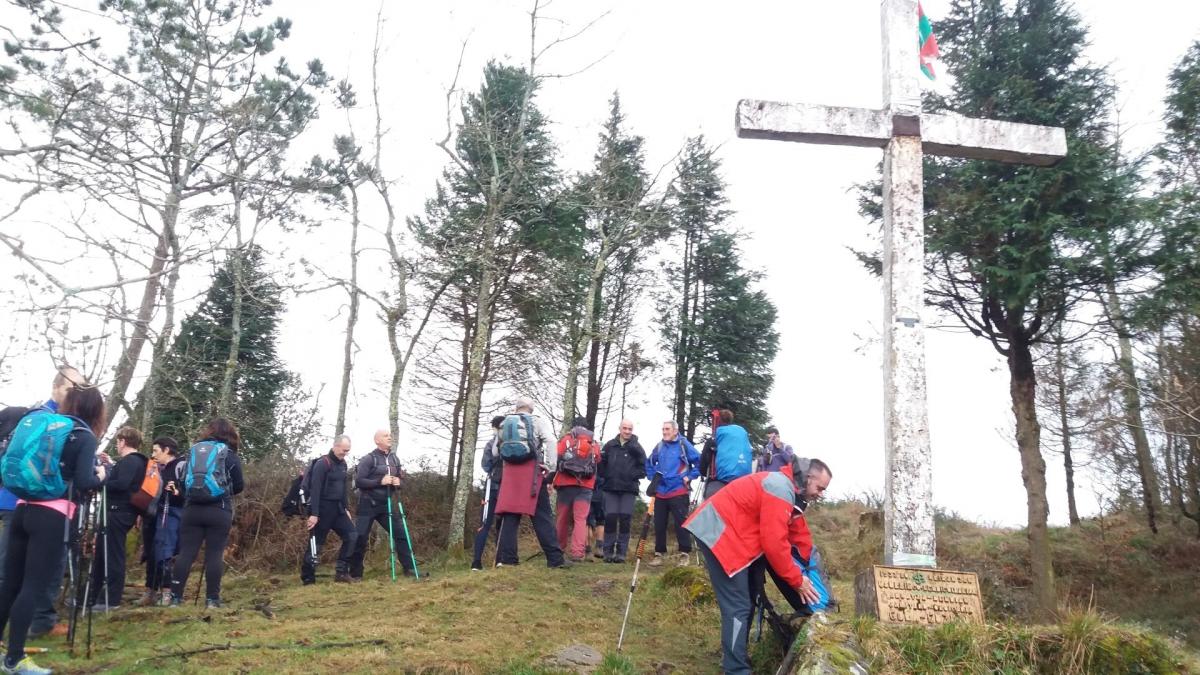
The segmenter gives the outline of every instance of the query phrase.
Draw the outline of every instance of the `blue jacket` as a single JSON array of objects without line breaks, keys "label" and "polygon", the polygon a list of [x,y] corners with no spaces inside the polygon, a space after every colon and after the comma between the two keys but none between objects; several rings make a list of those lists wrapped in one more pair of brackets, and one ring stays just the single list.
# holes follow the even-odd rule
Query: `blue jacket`
[{"label": "blue jacket", "polygon": [[687,493],[684,478],[695,480],[700,476],[698,465],[700,459],[699,454],[691,443],[680,434],[674,441],[660,441],[646,459],[646,476],[653,480],[656,473],[662,476],[656,490],[656,498],[668,498]]}]

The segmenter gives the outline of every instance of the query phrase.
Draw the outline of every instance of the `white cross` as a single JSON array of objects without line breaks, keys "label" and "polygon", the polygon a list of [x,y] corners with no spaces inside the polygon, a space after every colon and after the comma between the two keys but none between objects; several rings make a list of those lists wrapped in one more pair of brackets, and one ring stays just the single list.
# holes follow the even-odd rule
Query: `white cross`
[{"label": "white cross", "polygon": [[884,348],[886,491],[884,522],[885,564],[935,567],[934,512],[931,495],[931,458],[926,400],[924,341],[921,319],[924,302],[924,243],[922,154],[1048,166],[1066,156],[1066,138],[1064,129],[921,112],[919,76],[917,0],[881,0],[883,47],[883,110],[747,100],[738,102],[737,129],[740,137],[852,146],[885,148],[883,195],[884,213],[883,283],[884,287]]}]

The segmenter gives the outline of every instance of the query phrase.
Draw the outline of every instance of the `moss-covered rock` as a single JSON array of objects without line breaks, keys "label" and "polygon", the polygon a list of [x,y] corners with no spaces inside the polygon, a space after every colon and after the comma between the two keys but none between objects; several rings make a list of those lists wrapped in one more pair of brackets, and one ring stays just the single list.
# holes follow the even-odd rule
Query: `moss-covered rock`
[{"label": "moss-covered rock", "polygon": [[710,582],[706,572],[702,568],[690,566],[686,567],[677,567],[667,570],[659,579],[660,586],[667,589],[677,589],[684,593],[689,602],[694,605],[707,605],[715,602],[715,596]]}]

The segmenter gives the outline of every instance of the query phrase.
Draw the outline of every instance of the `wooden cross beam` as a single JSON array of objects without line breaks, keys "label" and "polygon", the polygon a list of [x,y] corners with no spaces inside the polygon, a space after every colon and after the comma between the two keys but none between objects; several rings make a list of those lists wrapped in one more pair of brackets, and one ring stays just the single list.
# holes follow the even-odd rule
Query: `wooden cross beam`
[{"label": "wooden cross beam", "polygon": [[932,476],[926,398],[925,351],[921,318],[924,306],[923,154],[1049,166],[1067,155],[1066,137],[1063,129],[942,114],[922,114],[920,101],[917,0],[881,0],[884,73],[882,110],[746,100],[739,102],[737,113],[738,137],[884,148],[884,245],[883,258],[884,308],[885,488],[886,500],[884,517],[885,565],[936,566],[933,509],[931,490]]}]

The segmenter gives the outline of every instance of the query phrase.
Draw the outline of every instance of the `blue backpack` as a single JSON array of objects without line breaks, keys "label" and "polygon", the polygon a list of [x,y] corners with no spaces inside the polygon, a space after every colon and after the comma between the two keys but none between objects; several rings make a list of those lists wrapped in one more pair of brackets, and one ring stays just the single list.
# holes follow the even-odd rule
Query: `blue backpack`
[{"label": "blue backpack", "polygon": [[809,605],[809,609],[815,612],[827,610],[831,605],[835,604],[828,586],[825,580],[821,556],[818,550],[814,547],[810,556],[810,560],[806,562],[798,557],[794,557],[794,561],[802,570],[804,575],[808,578],[819,597],[818,601]]},{"label": "blue backpack", "polygon": [[27,500],[47,500],[63,498],[66,493],[66,484],[62,475],[61,462],[63,449],[67,440],[76,428],[77,419],[45,410],[35,410],[22,418],[10,437],[4,443],[3,456],[0,460],[0,476],[5,487],[19,498]]},{"label": "blue backpack", "polygon": [[753,450],[746,430],[739,425],[733,424],[719,426],[715,434],[716,450],[715,465],[716,479],[722,482],[727,483],[737,478],[750,474],[753,467]]},{"label": "blue backpack", "polygon": [[536,435],[534,431],[532,418],[529,414],[515,413],[506,416],[501,426],[498,443],[499,447],[498,453],[502,460],[513,463],[524,463],[536,457]]},{"label": "blue backpack", "polygon": [[226,444],[215,441],[201,441],[190,448],[184,475],[186,502],[200,504],[220,502],[229,492],[230,480],[226,466],[226,460],[229,450]]}]

